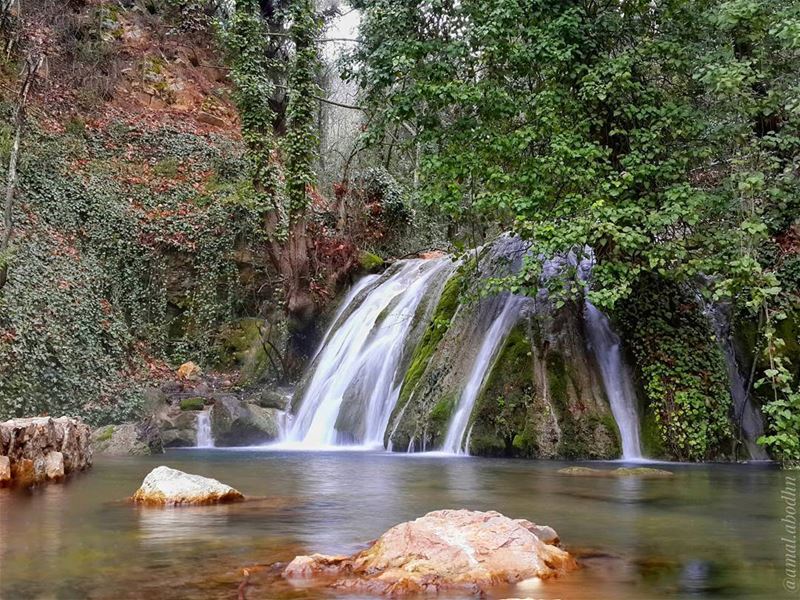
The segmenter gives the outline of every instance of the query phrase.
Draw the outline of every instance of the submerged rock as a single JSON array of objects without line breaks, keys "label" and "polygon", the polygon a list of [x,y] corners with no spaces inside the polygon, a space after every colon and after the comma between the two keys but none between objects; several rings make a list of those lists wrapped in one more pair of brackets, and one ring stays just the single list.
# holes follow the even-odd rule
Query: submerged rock
[{"label": "submerged rock", "polygon": [[155,424],[148,422],[140,423],[125,423],[118,425],[110,425],[98,428],[92,432],[92,442],[95,450],[98,454],[117,455],[146,455],[163,453],[163,444],[159,429]]},{"label": "submerged rock", "polygon": [[11,485],[26,487],[49,481],[59,481],[70,473],[88,468],[91,464],[92,458],[89,427],[79,420],[67,417],[55,418],[45,417],[15,419],[0,423],[0,485]]},{"label": "submerged rock", "polygon": [[514,520],[493,511],[441,510],[391,528],[367,549],[351,557],[317,555],[296,557],[283,571],[284,578],[293,579],[307,579],[319,576],[338,576],[334,587],[366,590],[394,594],[429,592],[450,589],[468,589],[476,592],[498,584],[516,582],[534,577],[545,578],[553,577],[576,567],[575,561],[567,552],[556,546],[558,538],[554,530],[521,519]]},{"label": "submerged rock", "polygon": [[558,474],[573,476],[615,477],[663,478],[666,477],[671,477],[675,474],[669,471],[659,469],[643,467],[621,467],[613,470],[605,469],[599,469],[577,466],[563,468],[558,470]]},{"label": "submerged rock", "polygon": [[244,496],[237,490],[214,479],[186,473],[164,466],[159,466],[146,476],[141,486],[132,497],[133,501],[140,504],[163,506],[202,505],[233,502],[243,500]]}]

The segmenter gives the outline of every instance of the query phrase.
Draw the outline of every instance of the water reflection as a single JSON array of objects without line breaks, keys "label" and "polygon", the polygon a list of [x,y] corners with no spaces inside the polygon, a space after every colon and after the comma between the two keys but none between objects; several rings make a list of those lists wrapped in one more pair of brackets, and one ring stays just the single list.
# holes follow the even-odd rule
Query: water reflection
[{"label": "water reflection", "polygon": [[[785,597],[780,587],[780,473],[760,468],[728,466],[671,467],[678,473],[673,480],[650,480],[567,477],[558,475],[559,463],[360,453],[296,453],[207,450],[119,460],[101,459],[91,472],[61,486],[50,486],[27,495],[0,489],[0,597],[129,598],[170,599],[235,597],[242,566],[288,560],[298,552],[352,552],[396,523],[442,508],[491,509],[555,527],[568,547],[581,555],[585,568],[571,577],[529,589],[503,590],[496,596],[577,599],[654,600],[683,597],[714,599],[720,597],[779,599]],[[147,472],[160,464],[220,479],[254,499],[222,508],[138,509],[123,500],[136,489]],[[293,590],[267,579],[254,588],[254,597],[294,600],[328,597],[317,590]]]}]

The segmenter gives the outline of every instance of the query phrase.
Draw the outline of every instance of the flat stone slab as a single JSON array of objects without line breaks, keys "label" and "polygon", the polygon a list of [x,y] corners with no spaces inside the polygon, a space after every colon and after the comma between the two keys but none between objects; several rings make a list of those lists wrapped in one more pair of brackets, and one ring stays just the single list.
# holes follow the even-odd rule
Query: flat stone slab
[{"label": "flat stone slab", "polygon": [[297,557],[284,569],[283,576],[290,580],[328,580],[333,587],[358,591],[393,595],[431,593],[449,589],[463,589],[475,594],[502,583],[513,583],[532,578],[547,579],[576,568],[575,560],[558,545],[558,536],[552,528],[517,519],[511,519],[495,511],[441,510],[391,528],[367,549],[352,556],[329,556],[317,554]]},{"label": "flat stone slab", "polygon": [[164,466],[159,466],[146,476],[141,486],[132,497],[134,503],[155,506],[207,505],[240,501],[245,498],[239,491],[214,479],[187,473]]}]

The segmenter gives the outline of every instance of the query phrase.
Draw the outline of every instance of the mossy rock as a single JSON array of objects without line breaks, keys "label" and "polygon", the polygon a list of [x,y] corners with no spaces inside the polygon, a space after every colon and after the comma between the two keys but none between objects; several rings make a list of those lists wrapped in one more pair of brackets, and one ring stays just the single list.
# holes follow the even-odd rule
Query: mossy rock
[{"label": "mossy rock", "polygon": [[570,476],[596,477],[619,478],[633,477],[640,478],[666,478],[674,476],[673,472],[659,469],[644,467],[621,467],[613,470],[607,469],[601,469],[579,466],[572,466],[557,470],[558,474]]},{"label": "mossy rock", "polygon": [[381,257],[373,253],[366,251],[361,251],[359,255],[359,265],[362,270],[368,273],[373,273],[383,269],[385,262]]},{"label": "mossy rock", "polygon": [[220,446],[244,446],[261,444],[276,440],[279,435],[279,412],[275,409],[266,409],[240,400],[233,396],[225,396],[218,399],[211,410],[210,418],[212,431],[215,442]]},{"label": "mossy rock", "polygon": [[655,415],[651,411],[646,411],[640,423],[640,439],[643,453],[646,457],[655,459],[668,457],[664,449],[663,443],[656,419]]},{"label": "mossy rock", "polygon": [[660,469],[644,467],[621,467],[612,471],[615,477],[627,477],[650,478],[661,478],[674,476],[673,472]]},{"label": "mossy rock", "polygon": [[96,429],[92,434],[92,444],[94,452],[98,454],[115,455],[146,455],[163,453],[163,443],[159,431],[151,421],[136,423],[125,423],[118,425],[110,425]]},{"label": "mossy rock", "polygon": [[504,456],[533,457],[537,455],[536,435],[528,418],[534,395],[533,380],[532,349],[524,326],[518,325],[509,334],[478,398],[472,416],[470,444],[470,454],[485,456]]},{"label": "mossy rock", "polygon": [[220,354],[217,361],[219,367],[226,369],[239,368],[241,375],[241,382],[246,383],[252,383],[264,378],[272,366],[265,350],[265,343],[262,338],[266,321],[256,318],[244,318],[228,325],[220,332],[219,340]]},{"label": "mossy rock", "polygon": [[199,411],[204,409],[205,403],[204,399],[200,397],[196,397],[192,398],[188,398],[181,400],[179,406],[182,411]]}]

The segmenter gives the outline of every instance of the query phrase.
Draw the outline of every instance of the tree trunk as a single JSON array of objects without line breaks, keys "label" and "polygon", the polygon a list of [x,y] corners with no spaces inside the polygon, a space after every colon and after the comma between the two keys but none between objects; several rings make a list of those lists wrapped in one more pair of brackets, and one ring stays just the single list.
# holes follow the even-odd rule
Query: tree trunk
[{"label": "tree trunk", "polygon": [[0,290],[5,286],[8,276],[7,254],[13,229],[13,200],[15,195],[18,176],[17,170],[22,132],[25,120],[25,111],[28,94],[37,72],[43,63],[43,57],[26,57],[24,77],[19,95],[14,117],[15,133],[9,160],[5,194],[4,217],[4,228],[2,238],[0,238]]}]

